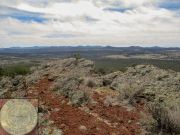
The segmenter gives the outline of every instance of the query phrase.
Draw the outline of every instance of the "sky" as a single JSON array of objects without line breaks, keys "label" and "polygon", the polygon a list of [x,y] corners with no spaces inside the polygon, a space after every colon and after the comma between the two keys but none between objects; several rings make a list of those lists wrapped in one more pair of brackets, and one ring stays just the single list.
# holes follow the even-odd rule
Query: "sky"
[{"label": "sky", "polygon": [[108,45],[115,46],[151,46],[174,47],[180,47],[180,0],[0,0],[0,48],[7,47],[13,47],[22,46],[26,47],[33,46],[56,46],[63,45],[61,46],[91,45],[100,45],[104,46]]}]

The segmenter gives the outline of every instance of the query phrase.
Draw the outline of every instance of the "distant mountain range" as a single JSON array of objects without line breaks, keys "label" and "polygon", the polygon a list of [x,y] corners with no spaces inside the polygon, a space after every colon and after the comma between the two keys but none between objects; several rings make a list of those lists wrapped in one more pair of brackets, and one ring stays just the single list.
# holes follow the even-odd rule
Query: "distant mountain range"
[{"label": "distant mountain range", "polygon": [[98,46],[75,46],[77,47],[69,46],[50,46],[46,47],[44,46],[42,47],[36,46],[32,47],[20,47],[4,48],[0,48],[0,55],[31,55],[48,55],[67,56],[71,55],[75,53],[79,53],[85,57],[89,57],[91,56],[96,57],[104,55],[119,54],[134,54],[161,53],[172,51],[180,51],[180,48],[177,47],[165,48],[155,46],[153,47],[144,47],[136,46],[124,47],[120,47],[104,46],[106,47]]}]

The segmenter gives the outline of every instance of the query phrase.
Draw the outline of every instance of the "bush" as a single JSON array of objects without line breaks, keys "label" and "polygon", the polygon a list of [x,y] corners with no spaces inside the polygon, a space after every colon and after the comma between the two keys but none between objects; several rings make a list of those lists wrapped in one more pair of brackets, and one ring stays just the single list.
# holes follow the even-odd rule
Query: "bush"
[{"label": "bush", "polygon": [[75,61],[75,65],[78,65],[78,62],[81,57],[79,53],[74,54],[73,56],[76,60]]},{"label": "bush", "polygon": [[158,124],[158,128],[162,130],[166,130],[165,131],[170,133],[172,134],[176,134],[180,133],[180,107],[179,109],[178,104],[176,107],[172,108],[167,107],[164,103],[159,102],[155,102],[157,103],[152,104],[150,108],[151,111],[154,119],[156,120]]},{"label": "bush", "polygon": [[89,79],[87,81],[87,86],[91,88],[92,88],[96,86],[96,83],[93,81],[95,80]]},{"label": "bush", "polygon": [[25,75],[29,73],[30,73],[30,67],[24,65],[18,64],[14,64],[16,65],[11,65],[5,66],[0,68],[0,76],[7,76],[14,77],[16,75]]},{"label": "bush", "polygon": [[120,101],[119,101],[118,97],[108,96],[107,95],[104,101],[104,105],[107,107],[112,106],[119,105]]},{"label": "bush", "polygon": [[96,73],[101,75],[105,75],[107,71],[103,68],[97,68],[96,70],[95,68]]},{"label": "bush", "polygon": [[169,124],[170,129],[174,132],[179,133],[180,133],[180,108],[178,108],[174,110],[168,110]]},{"label": "bush", "polygon": [[73,53],[73,57],[77,60],[81,58],[80,54],[78,53],[74,54]]},{"label": "bush", "polygon": [[[127,83],[116,84],[118,83],[112,85],[115,85],[112,87],[116,87],[120,90],[118,90],[120,94],[119,97],[119,99],[124,100],[124,99],[129,100],[130,103],[133,103],[133,100],[137,97],[135,96],[139,95],[142,91],[141,87],[137,84]],[[116,86],[117,85],[119,86]]]},{"label": "bush", "polygon": [[70,94],[69,95],[70,100],[73,105],[76,106],[80,106],[87,103],[89,99],[88,95],[86,95],[88,94],[82,91],[78,90],[76,91],[74,91]]},{"label": "bush", "polygon": [[145,130],[151,133],[157,133],[158,130],[157,126],[158,128],[157,124],[157,121],[153,118],[152,117],[152,116],[145,113],[141,112],[141,117],[142,117],[140,121],[141,125],[145,128]]}]

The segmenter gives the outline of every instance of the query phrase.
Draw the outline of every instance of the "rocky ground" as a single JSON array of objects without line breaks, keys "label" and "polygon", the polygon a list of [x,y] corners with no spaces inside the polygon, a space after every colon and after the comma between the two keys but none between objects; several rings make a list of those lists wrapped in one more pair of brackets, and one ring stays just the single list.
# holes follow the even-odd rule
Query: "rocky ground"
[{"label": "rocky ground", "polygon": [[139,65],[134,67],[130,67],[124,72],[119,71],[106,75],[97,74],[94,70],[94,64],[91,60],[70,58],[68,59],[58,60],[42,63],[42,65],[38,67],[32,68],[32,73],[25,76],[17,76],[13,78],[9,77],[2,77],[0,83],[0,94],[2,98],[15,97],[39,98],[39,134],[42,135],[142,135],[147,134],[147,135],[160,133],[179,134],[180,130],[180,73],[175,72],[170,70],[166,71],[149,65]]}]

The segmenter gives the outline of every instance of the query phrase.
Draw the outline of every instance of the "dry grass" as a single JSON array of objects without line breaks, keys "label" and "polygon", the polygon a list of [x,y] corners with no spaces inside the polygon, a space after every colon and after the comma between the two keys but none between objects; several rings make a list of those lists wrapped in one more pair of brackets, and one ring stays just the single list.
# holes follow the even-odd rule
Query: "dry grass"
[{"label": "dry grass", "polygon": [[158,124],[158,128],[162,130],[166,130],[165,131],[170,133],[173,134],[179,134],[180,132],[180,107],[179,109],[178,105],[174,105],[173,109],[168,107],[162,103],[158,103],[160,102],[156,103],[152,105],[151,105],[150,109],[152,113],[153,117],[157,122]]},{"label": "dry grass", "polygon": [[102,95],[115,96],[119,96],[119,92],[118,92],[107,87],[100,87],[95,90],[98,94]]}]

